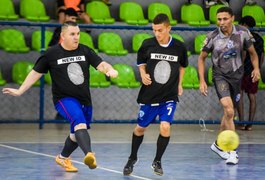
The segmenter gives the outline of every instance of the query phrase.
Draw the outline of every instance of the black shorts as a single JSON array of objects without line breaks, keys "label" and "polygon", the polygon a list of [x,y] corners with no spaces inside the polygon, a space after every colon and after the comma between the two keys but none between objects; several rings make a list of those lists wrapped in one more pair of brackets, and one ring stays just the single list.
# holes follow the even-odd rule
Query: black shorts
[{"label": "black shorts", "polygon": [[213,81],[215,86],[216,92],[219,99],[219,100],[224,97],[231,97],[231,98],[233,102],[235,107],[237,106],[240,99],[240,93],[241,83],[241,79],[229,79],[225,77],[221,76],[217,76],[219,77],[214,77]]}]

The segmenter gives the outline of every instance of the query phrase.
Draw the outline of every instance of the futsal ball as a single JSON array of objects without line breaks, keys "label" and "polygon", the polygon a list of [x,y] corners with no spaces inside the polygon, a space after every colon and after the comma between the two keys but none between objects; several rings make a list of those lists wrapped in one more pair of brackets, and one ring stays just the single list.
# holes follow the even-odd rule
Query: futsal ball
[{"label": "futsal ball", "polygon": [[236,149],[239,145],[239,143],[240,143],[238,134],[234,131],[230,130],[224,130],[226,131],[222,131],[218,136],[217,139],[217,143],[220,148],[224,151],[231,151]]}]

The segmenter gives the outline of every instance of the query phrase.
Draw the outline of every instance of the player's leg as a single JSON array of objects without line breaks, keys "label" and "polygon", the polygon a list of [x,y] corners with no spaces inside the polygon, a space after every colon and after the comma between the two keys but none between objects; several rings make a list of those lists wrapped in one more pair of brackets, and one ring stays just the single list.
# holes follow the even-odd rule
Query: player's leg
[{"label": "player's leg", "polygon": [[[249,105],[249,121],[251,122],[255,121],[254,120],[256,109],[256,94],[253,94],[249,93],[248,96],[250,104]],[[252,124],[248,124],[247,126],[246,124],[245,130],[249,130],[248,131],[252,130]]]},{"label": "player's leg", "polygon": [[[229,101],[230,101],[230,106],[234,104],[232,103],[230,95],[229,85],[225,80],[219,77],[215,77],[213,80],[216,92],[218,97],[221,103],[221,99],[225,98],[227,98],[223,100],[224,102]],[[220,156],[222,159],[227,160],[229,157],[229,153],[224,151],[218,146],[217,141],[214,141],[211,146],[211,150]],[[223,121],[226,121],[222,119],[227,116],[223,116],[221,121],[220,130],[221,131],[225,129],[226,123]],[[233,109],[233,106],[232,107]]]},{"label": "player's leg", "polygon": [[[247,92],[248,93],[249,105],[249,121],[252,122],[254,121],[254,119],[256,111],[256,94],[258,90],[258,82],[254,82],[254,84],[251,80],[250,83],[249,88]],[[249,130],[248,131],[252,130],[252,124],[248,124],[245,128],[245,130]],[[251,77],[250,78],[252,81]]]},{"label": "player's leg", "polygon": [[77,168],[72,165],[71,161],[70,156],[74,150],[78,147],[78,145],[74,139],[74,134],[71,134],[66,138],[65,143],[62,151],[59,156],[58,154],[56,157],[56,162],[60,165],[66,170],[64,171],[71,172],[77,172],[78,170]]},{"label": "player's leg", "polygon": [[[87,126],[87,119],[83,111],[86,107],[81,105],[79,101],[74,98],[63,98],[65,99],[61,99],[57,104],[56,107],[57,111],[59,108],[64,113],[60,113],[63,117],[68,119],[70,121],[71,125],[71,133],[75,134],[75,138],[79,147],[81,148],[85,155],[84,162],[87,165],[92,169],[96,168],[95,159],[93,152],[92,154],[91,146],[91,142],[89,134],[87,130],[89,123]],[[92,106],[91,109],[90,116],[92,116]]]},{"label": "player's leg", "polygon": [[160,133],[157,140],[157,144],[156,155],[152,164],[152,168],[153,168],[155,174],[159,175],[163,175],[163,172],[161,160],[164,153],[168,145],[170,138],[170,128],[173,120],[175,109],[176,111],[176,102],[168,102],[161,105],[160,106],[160,110],[159,114],[160,118]]},{"label": "player's leg", "polygon": [[[243,96],[244,92],[245,91],[241,90],[240,95],[241,97],[238,105],[237,112],[238,110],[239,121],[244,121],[244,107]],[[238,127],[238,129],[244,130],[245,128],[244,124],[239,124]]]},{"label": "player's leg", "polygon": [[125,166],[124,165],[123,174],[125,175],[129,175],[133,172],[133,168],[136,163],[137,163],[138,159],[137,154],[140,146],[142,142],[144,137],[144,133],[149,124],[154,120],[157,114],[153,107],[150,105],[142,105],[138,114],[138,123],[133,132],[132,139],[131,149],[131,153]]}]

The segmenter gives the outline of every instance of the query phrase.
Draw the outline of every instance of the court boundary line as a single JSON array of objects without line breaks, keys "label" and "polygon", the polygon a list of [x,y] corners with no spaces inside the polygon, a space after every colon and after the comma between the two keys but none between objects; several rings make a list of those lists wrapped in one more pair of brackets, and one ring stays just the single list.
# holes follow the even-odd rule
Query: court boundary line
[{"label": "court boundary line", "polygon": [[[64,143],[60,141],[61,142],[39,142],[35,141],[27,142],[18,142],[14,141],[10,142],[6,141],[8,142],[0,142],[0,144],[64,144]],[[112,142],[108,141],[94,141],[96,142],[92,142],[92,144],[131,144],[131,142],[115,141]],[[211,142],[171,142],[168,144],[203,144],[208,145],[213,143]],[[251,144],[264,145],[265,143],[265,142],[240,142],[240,144]],[[156,144],[156,141],[146,141],[148,142],[143,142],[143,144]]]},{"label": "court boundary line", "polygon": [[[7,145],[1,143],[0,146],[1,147],[2,147],[14,150],[23,152],[36,155],[43,156],[55,159],[56,156],[51,155],[43,153],[36,152],[29,150],[24,149],[11,146]],[[110,172],[118,174],[122,174],[124,173],[116,170],[115,170],[99,166],[96,168],[99,169]],[[152,180],[152,179],[140,176],[134,175],[130,175],[130,177],[133,177],[138,179],[147,180]],[[75,161],[77,160],[72,160],[72,162],[86,166],[83,162]]]}]

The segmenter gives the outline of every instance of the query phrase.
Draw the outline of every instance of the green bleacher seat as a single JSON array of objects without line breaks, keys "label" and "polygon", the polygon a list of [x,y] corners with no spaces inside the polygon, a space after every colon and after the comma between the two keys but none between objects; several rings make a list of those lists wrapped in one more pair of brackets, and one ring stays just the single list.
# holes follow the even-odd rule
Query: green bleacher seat
[{"label": "green bleacher seat", "polygon": [[258,83],[258,89],[265,89],[265,84],[263,80],[261,78]]},{"label": "green bleacher seat", "polygon": [[121,64],[117,64],[113,65],[113,68],[119,72],[118,77],[114,78],[110,78],[111,82],[115,85],[116,85],[121,88],[137,88],[141,86],[140,82],[136,81],[134,72],[133,68],[129,65],[119,63]]},{"label": "green bleacher seat", "polygon": [[81,45],[82,44],[87,46],[94,50],[97,54],[98,53],[98,49],[95,48],[92,38],[88,33],[84,32],[80,32],[80,37],[79,41]]},{"label": "green bleacher seat", "polygon": [[[34,31],[32,34],[31,39],[31,46],[33,50],[37,51],[41,51],[41,32],[40,30],[36,30],[38,31]],[[45,31],[45,45],[44,49],[45,51],[48,47],[50,41],[51,41],[53,34],[53,32],[49,31]]]},{"label": "green bleacher seat", "polygon": [[199,89],[199,81],[198,74],[196,68],[190,65],[189,66],[185,68],[185,73],[183,78],[182,85],[184,89]]},{"label": "green bleacher seat", "polygon": [[0,31],[0,48],[8,52],[17,53],[25,53],[29,52],[30,48],[26,46],[26,44],[25,40],[24,35],[20,30],[12,29],[4,29]]},{"label": "green bleacher seat", "polygon": [[167,4],[160,2],[155,2],[148,5],[148,18],[150,22],[153,22],[153,20],[156,16],[157,15],[161,13],[165,14],[169,17],[170,23],[171,25],[175,25],[177,24],[177,20],[173,19],[172,16],[171,10],[169,6]]},{"label": "green bleacher seat", "polygon": [[127,55],[128,53],[129,52],[125,49],[124,49],[122,40],[120,36],[116,33],[112,32],[104,32],[100,34],[98,38],[98,45],[99,51],[103,52],[109,55],[113,55],[120,56]]},{"label": "green bleacher seat", "polygon": [[205,38],[206,40],[206,34],[199,34],[195,36],[194,45],[194,49],[196,54],[200,54],[202,48],[204,44]]},{"label": "green bleacher seat", "polygon": [[[21,85],[27,76],[28,74],[32,69],[34,65],[33,63],[26,61],[18,61],[13,65],[12,70],[12,78],[13,82],[18,84]],[[39,86],[40,84],[40,80],[39,80],[33,85],[35,86]]]},{"label": "green bleacher seat", "polygon": [[256,26],[259,27],[264,27],[265,25],[265,18],[264,9],[260,6],[256,4],[257,5],[244,5],[242,9],[242,17],[246,16],[249,15],[247,16],[251,16],[255,19],[256,23]]},{"label": "green bleacher seat", "polygon": [[148,24],[148,20],[144,18],[144,14],[141,5],[135,2],[122,2],[120,5],[120,10],[119,14],[120,20],[126,22],[127,24],[134,25],[144,25]]},{"label": "green bleacher seat", "polygon": [[94,67],[90,66],[89,70],[90,74],[90,87],[97,88],[105,88],[110,86],[111,85],[110,81],[107,81],[105,74],[104,74],[101,72],[95,69]]},{"label": "green bleacher seat", "polygon": [[197,4],[193,3],[186,3],[181,6],[181,20],[182,22],[187,24],[191,26],[206,26],[210,25],[210,21],[206,20],[205,17],[204,12],[202,8],[202,7]]},{"label": "green bleacher seat", "polygon": [[211,87],[213,85],[212,72],[213,74],[212,69],[212,67],[209,67],[207,77],[208,75],[208,83]]},{"label": "green bleacher seat", "polygon": [[2,86],[6,84],[6,80],[4,80],[2,74],[1,69],[0,71],[0,86]]},{"label": "green bleacher seat", "polygon": [[86,11],[89,15],[93,22],[93,23],[100,24],[111,24],[115,23],[115,19],[111,17],[109,7],[104,3],[100,1],[93,1],[88,3],[87,3],[86,7]]},{"label": "green bleacher seat", "polygon": [[20,17],[15,13],[14,7],[14,5],[12,1],[12,0],[0,0],[0,20],[16,20]]},{"label": "green bleacher seat", "polygon": [[133,35],[132,42],[132,48],[134,52],[137,52],[141,46],[144,40],[149,38],[153,37],[152,35],[145,33],[137,33]]},{"label": "green bleacher seat", "polygon": [[42,1],[40,0],[21,0],[20,3],[20,12],[21,16],[25,18],[30,21],[43,21],[45,22],[50,20],[50,18],[51,17],[47,16],[45,7]]}]

